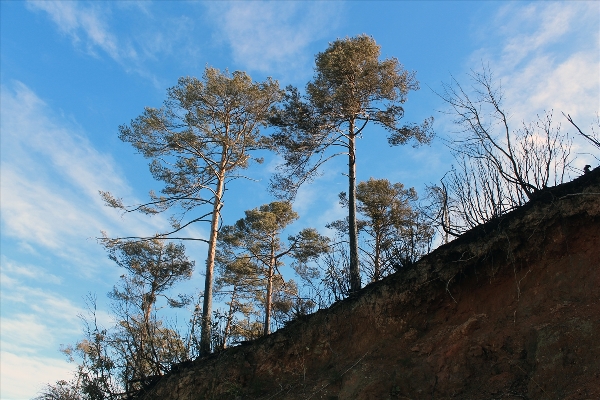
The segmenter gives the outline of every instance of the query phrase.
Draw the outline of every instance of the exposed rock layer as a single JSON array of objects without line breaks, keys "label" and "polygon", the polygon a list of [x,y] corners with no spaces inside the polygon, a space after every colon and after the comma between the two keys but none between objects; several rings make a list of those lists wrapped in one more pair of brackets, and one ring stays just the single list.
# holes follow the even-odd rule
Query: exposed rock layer
[{"label": "exposed rock layer", "polygon": [[542,192],[533,201],[503,217],[475,229],[430,254],[413,267],[364,288],[360,293],[259,340],[183,366],[160,380],[141,397],[145,399],[429,399],[459,398],[464,399],[600,399],[600,168],[574,181]]}]

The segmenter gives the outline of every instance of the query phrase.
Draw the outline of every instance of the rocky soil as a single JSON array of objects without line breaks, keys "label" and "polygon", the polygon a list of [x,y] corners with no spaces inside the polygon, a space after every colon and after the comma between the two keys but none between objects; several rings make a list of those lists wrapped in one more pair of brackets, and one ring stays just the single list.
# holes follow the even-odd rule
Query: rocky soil
[{"label": "rocky soil", "polygon": [[439,248],[412,267],[366,287],[354,296],[256,341],[180,366],[141,395],[145,399],[395,399],[600,399],[600,168],[574,181],[542,192],[535,200],[503,217],[475,229]]}]

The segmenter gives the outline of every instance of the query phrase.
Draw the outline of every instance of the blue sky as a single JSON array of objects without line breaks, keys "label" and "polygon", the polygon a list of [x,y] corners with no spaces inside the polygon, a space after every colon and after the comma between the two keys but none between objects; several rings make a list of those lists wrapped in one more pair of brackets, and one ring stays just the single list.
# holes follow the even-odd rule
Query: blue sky
[{"label": "blue sky", "polygon": [[[201,76],[205,66],[247,71],[256,81],[271,76],[282,84],[303,87],[312,76],[314,56],[335,39],[365,33],[373,36],[382,49],[382,57],[397,57],[407,70],[415,70],[422,89],[409,94],[405,119],[416,123],[433,114],[436,119],[434,127],[439,136],[451,136],[455,130],[436,91],[453,76],[464,83],[469,70],[488,64],[504,88],[511,121],[532,120],[536,114],[553,108],[555,120],[569,129],[560,112],[570,113],[587,130],[600,110],[600,2],[408,2],[144,2],[1,2],[0,6],[1,138],[1,399],[26,399],[34,396],[45,383],[68,377],[73,368],[58,351],[61,344],[74,343],[82,334],[78,315],[85,312],[84,298],[89,292],[98,294],[101,321],[110,324],[106,295],[121,274],[94,239],[104,230],[111,236],[151,234],[167,227],[167,216],[123,215],[103,205],[97,190],[107,190],[131,203],[144,200],[149,189],[161,189],[150,177],[146,160],[117,138],[117,128],[140,114],[145,106],[160,107],[167,89],[181,76]],[[387,178],[422,192],[425,185],[439,181],[453,161],[440,139],[430,146],[389,148],[382,131],[371,127],[358,144],[358,179]],[[337,203],[337,194],[345,188],[344,159],[328,165],[319,179],[301,189],[294,207],[302,216],[293,229],[310,226],[326,232],[323,225],[344,215]],[[278,159],[268,155],[266,163],[247,171],[257,182],[237,182],[229,186],[223,210],[226,224],[243,217],[243,211],[274,200],[264,191]],[[598,165],[585,142],[574,141],[575,166]],[[190,292],[202,289],[201,267],[180,290]],[[190,244],[189,253],[202,267],[206,248]],[[206,236],[207,226],[196,226],[187,233]]]}]

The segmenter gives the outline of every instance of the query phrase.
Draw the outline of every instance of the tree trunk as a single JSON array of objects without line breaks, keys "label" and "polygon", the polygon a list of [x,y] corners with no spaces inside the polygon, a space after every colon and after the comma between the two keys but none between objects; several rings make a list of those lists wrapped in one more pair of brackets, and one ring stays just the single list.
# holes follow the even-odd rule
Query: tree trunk
[{"label": "tree trunk", "polygon": [[[224,187],[225,173],[222,167],[219,172],[217,187],[215,193],[211,225],[208,253],[206,264],[206,271],[202,318],[202,326],[200,348],[200,352],[203,357],[211,353],[211,320],[214,273],[214,269],[219,220],[220,211],[222,207],[221,201]],[[221,163],[221,165],[224,161],[224,154]]]},{"label": "tree trunk", "polygon": [[274,249],[272,247],[269,265],[267,281],[267,287],[266,302],[265,311],[264,334],[265,336],[270,334],[271,309],[272,305],[272,294],[273,278],[275,263],[276,261],[274,253]]},{"label": "tree trunk", "polygon": [[349,159],[348,163],[349,171],[348,175],[349,179],[349,232],[350,254],[350,292],[357,292],[361,287],[361,282],[359,266],[358,247],[358,234],[356,216],[356,164],[354,124],[354,120],[351,119],[349,129],[349,144],[348,148],[349,152]]},{"label": "tree trunk", "polygon": [[377,281],[380,279],[381,271],[380,259],[381,257],[381,241],[382,239],[380,234],[376,234],[375,237],[375,247],[374,264],[374,268],[373,281]]},{"label": "tree trunk", "polygon": [[234,283],[231,299],[227,320],[223,335],[223,340],[222,349],[225,349],[227,346],[227,341],[231,328],[231,324],[233,319],[234,309],[234,305],[236,294],[237,289],[237,285],[235,284]]},{"label": "tree trunk", "polygon": [[448,208],[444,205],[443,207],[443,211],[444,225],[448,228],[444,230],[446,231],[445,232],[444,242],[446,245],[449,241],[449,235],[448,231],[450,228],[450,224]]}]

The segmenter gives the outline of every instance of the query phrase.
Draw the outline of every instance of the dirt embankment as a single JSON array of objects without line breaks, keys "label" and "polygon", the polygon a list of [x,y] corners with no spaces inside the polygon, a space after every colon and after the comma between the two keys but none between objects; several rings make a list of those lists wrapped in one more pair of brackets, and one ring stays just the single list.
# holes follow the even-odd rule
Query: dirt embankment
[{"label": "dirt embankment", "polygon": [[600,399],[600,168],[574,181],[545,191],[527,205],[501,218],[471,231],[452,242],[439,248],[413,267],[366,287],[358,294],[250,344],[233,348],[183,366],[160,380],[141,397],[145,399],[387,399]]}]

